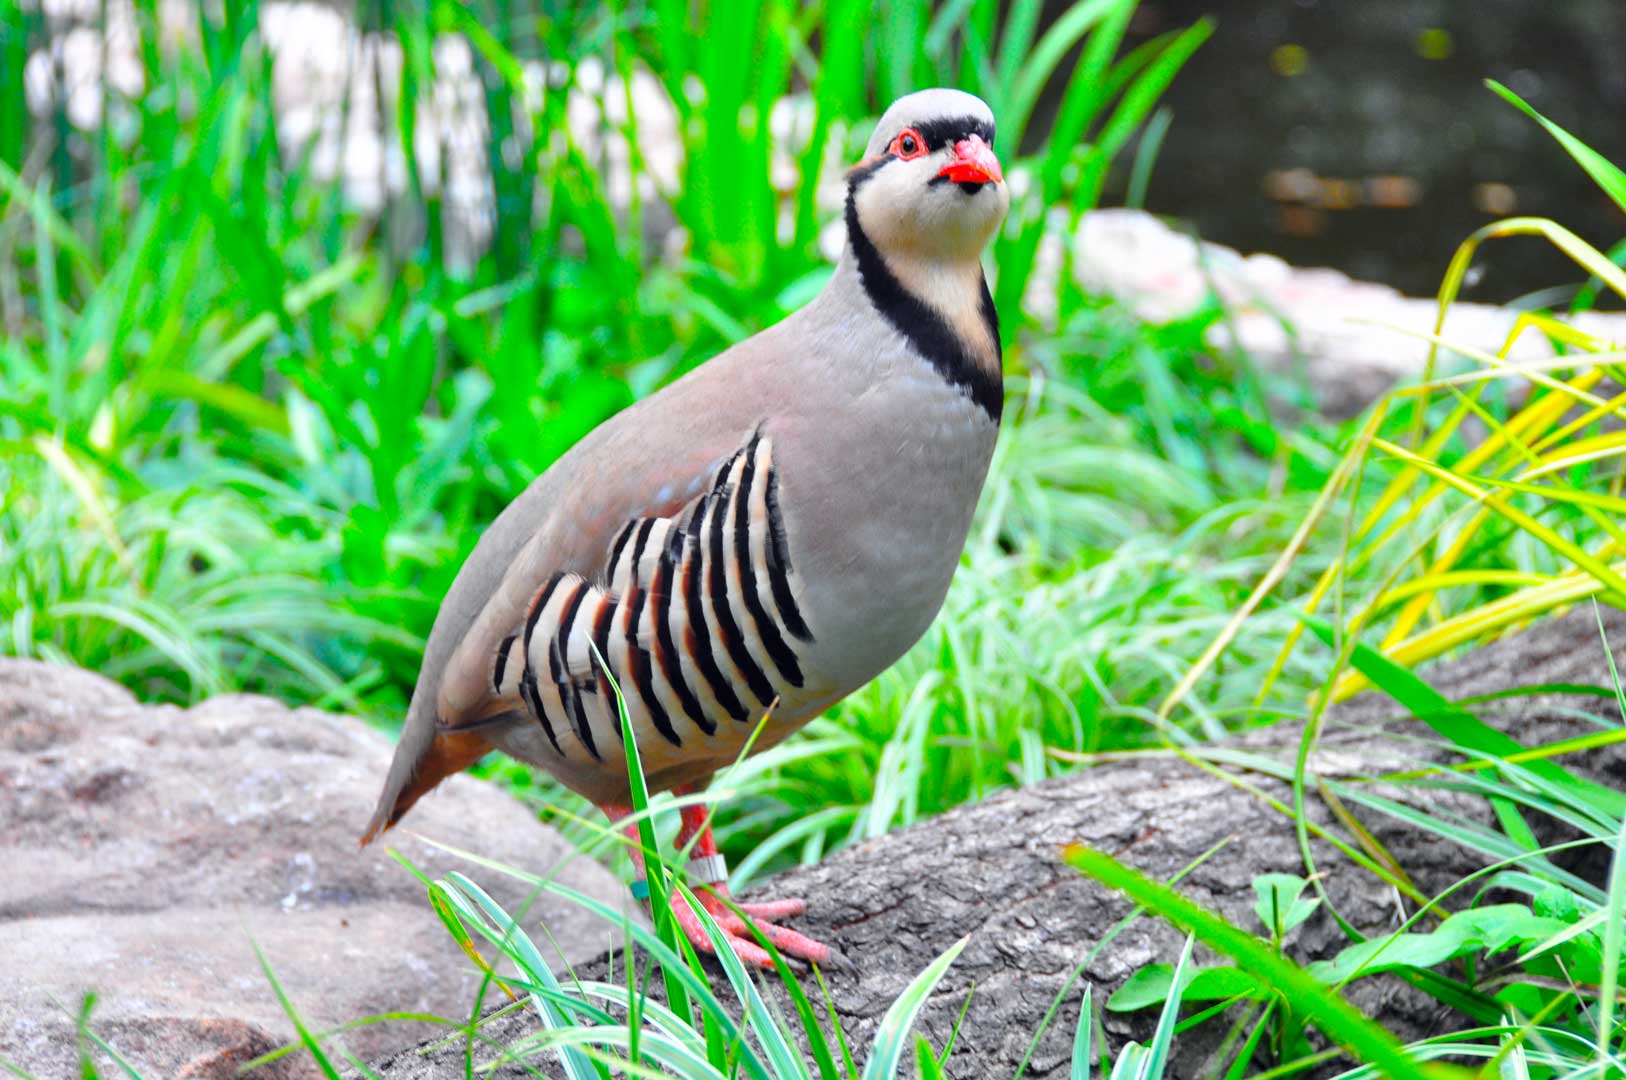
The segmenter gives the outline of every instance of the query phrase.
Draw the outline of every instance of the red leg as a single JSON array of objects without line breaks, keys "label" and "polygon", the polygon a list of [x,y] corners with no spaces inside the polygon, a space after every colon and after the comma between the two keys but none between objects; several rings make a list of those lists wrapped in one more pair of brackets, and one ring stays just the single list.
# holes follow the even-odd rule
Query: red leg
[{"label": "red leg", "polygon": [[[710,809],[698,805],[682,808],[681,823],[676,845],[680,852],[689,848],[690,841],[694,840],[691,858],[703,858],[717,855],[718,851],[710,823]],[[807,905],[800,898],[772,901],[743,903],[738,905],[748,916],[772,920],[794,916],[804,913]],[[717,882],[707,887],[725,897],[729,895],[726,882]]]},{"label": "red leg", "polygon": [[[742,903],[736,906],[782,953],[823,965],[829,961],[830,948],[796,931],[776,925],[774,921],[802,914],[806,909],[806,903],[797,897],[775,901]],[[694,841],[692,857],[703,858],[718,854],[710,822],[710,809],[702,805],[683,807],[677,844],[681,851]],[[726,881],[694,886],[702,903],[726,932],[748,941],[753,940],[744,922],[725,902],[731,898]]]},{"label": "red leg", "polygon": [[[826,946],[795,931],[770,922],[802,913],[807,905],[800,899],[740,904],[739,909],[783,954],[823,965],[829,962],[832,951]],[[696,883],[694,889],[707,913],[713,916],[738,958],[766,970],[774,967],[770,955],[758,945],[743,921],[728,905],[729,894],[726,882]],[[680,853],[694,843],[690,858],[704,858],[718,854],[706,806],[683,807],[677,845]],[[691,944],[701,952],[714,952],[711,940],[687,901],[679,895],[671,896],[671,911]],[[644,860],[636,826],[627,826],[625,830],[632,841],[631,856],[640,874],[644,869]],[[625,819],[632,811],[622,806],[607,805],[600,807],[614,824]]]}]

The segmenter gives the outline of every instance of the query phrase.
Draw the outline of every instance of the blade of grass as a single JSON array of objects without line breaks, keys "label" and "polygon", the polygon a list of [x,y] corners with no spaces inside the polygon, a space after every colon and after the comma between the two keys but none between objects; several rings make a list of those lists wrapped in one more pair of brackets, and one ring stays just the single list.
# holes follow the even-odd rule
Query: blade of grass
[{"label": "blade of grass", "polygon": [[[1180,992],[1171,992],[1165,999],[1140,1075],[1145,1080],[1161,1080],[1167,1065],[1174,1032],[1179,1020],[1181,997]],[[1172,975],[1171,987],[1182,987],[1184,972],[1190,960],[1195,940],[1195,934],[1189,932]]]},{"label": "blade of grass", "polygon": [[294,1027],[299,1040],[310,1054],[314,1062],[328,1080],[340,1080],[340,1074],[321,1047],[314,1035],[305,1024],[290,1000],[276,976],[267,958],[257,942],[251,942],[257,959],[280,1005]]},{"label": "blade of grass", "polygon": [[[695,893],[683,881],[674,881],[674,889],[688,904],[700,922],[712,944],[714,954],[743,1008],[748,1029],[754,1032],[779,1080],[811,1080],[806,1065],[786,1039],[780,1025],[771,1014],[725,934]],[[772,954],[777,951],[767,939],[759,935],[759,939]]]},{"label": "blade of grass", "polygon": [[1543,126],[1621,209],[1626,212],[1626,173],[1560,126],[1546,118],[1514,92],[1495,80],[1487,79],[1484,85]]},{"label": "blade of grass", "polygon": [[[1351,654],[1351,663],[1379,688],[1419,720],[1463,751],[1481,758],[1504,759],[1527,749],[1515,739],[1487,725],[1455,705],[1413,673],[1390,660],[1366,644],[1356,643]],[[1566,792],[1600,816],[1616,820],[1626,814],[1626,795],[1575,775],[1554,762],[1534,759],[1523,766],[1533,775]],[[1331,648],[1337,639],[1333,628],[1318,620],[1305,619],[1315,635]]]},{"label": "blade of grass", "polygon": [[[672,883],[661,855],[653,821],[648,812],[650,798],[635,735],[625,701],[616,679],[596,647],[590,643],[594,657],[616,698],[627,768],[630,795],[645,863],[645,877],[651,910],[654,914],[657,931],[672,949],[686,948],[688,944],[671,909],[671,893]],[[669,1006],[680,1016],[692,1016],[686,989],[676,974],[663,963],[662,970]]]},{"label": "blade of grass", "polygon": [[1372,1063],[1396,1080],[1424,1080],[1451,1077],[1465,1078],[1470,1074],[1454,1067],[1426,1067],[1413,1061],[1392,1034],[1366,1017],[1346,1001],[1265,943],[1105,854],[1077,843],[1064,848],[1063,859],[1076,869],[1112,889],[1120,891],[1166,920],[1188,929],[1207,946],[1234,959],[1242,969],[1289,995],[1303,1014],[1328,1037],[1362,1061]]},{"label": "blade of grass", "polygon": [[907,1037],[917,1015],[949,968],[968,942],[970,938],[961,938],[916,976],[888,1009],[877,1029],[863,1073],[863,1080],[894,1080],[907,1046]]},{"label": "blade of grass", "polygon": [[1094,1020],[1092,994],[1093,985],[1086,982],[1082,996],[1078,1024],[1076,1028],[1069,1075],[1071,1080],[1090,1080],[1092,1041]]}]

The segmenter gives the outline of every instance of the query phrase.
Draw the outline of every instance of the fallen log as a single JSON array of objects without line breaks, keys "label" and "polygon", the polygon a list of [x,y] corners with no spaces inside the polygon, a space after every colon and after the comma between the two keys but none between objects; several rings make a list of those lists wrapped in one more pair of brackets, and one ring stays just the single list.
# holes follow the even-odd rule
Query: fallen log
[{"label": "fallen log", "polygon": [[[1292,822],[1266,800],[1291,803],[1290,785],[1258,773],[1239,774],[1254,791],[1170,754],[1135,756],[995,796],[776,877],[773,893],[808,897],[812,911],[796,925],[842,950],[855,967],[826,974],[847,1041],[861,1054],[888,1006],[916,973],[961,936],[970,941],[932,997],[916,1029],[942,1049],[969,994],[972,998],[944,1071],[956,1079],[1013,1077],[1042,1019],[1080,966],[1099,1003],[1142,965],[1176,958],[1184,935],[1153,917],[1138,918],[1086,963],[1094,946],[1132,909],[1128,901],[1075,874],[1058,856],[1063,844],[1084,841],[1164,882],[1187,870],[1178,887],[1185,895],[1241,926],[1255,926],[1253,879],[1264,872],[1304,873]],[[1427,680],[1451,700],[1540,685],[1609,685],[1609,669],[1591,608],[1551,621],[1426,671]],[[1387,699],[1370,692],[1331,710],[1310,769],[1322,777],[1366,776],[1455,759],[1423,728]],[[1485,864],[1484,858],[1382,814],[1356,812],[1367,828],[1391,852],[1425,894],[1432,895]],[[1400,919],[1395,890],[1318,840],[1312,845],[1331,903],[1363,934],[1383,934]],[[1431,998],[1396,980],[1373,977],[1353,984],[1351,999],[1405,1041],[1435,1034],[1458,1022]],[[1531,746],[1592,731],[1568,697],[1516,696],[1475,709],[1482,719]],[[1028,1062],[1026,1076],[1066,1075],[1082,986],[1074,983]],[[465,1046],[458,1042],[436,1049],[401,1052],[373,1066],[387,1080],[465,1076]],[[1325,912],[1318,912],[1289,938],[1289,954],[1303,963],[1332,956],[1348,941]],[[1488,822],[1492,815],[1479,799],[1450,792],[1399,789],[1388,794]],[[1172,1076],[1203,1075],[1215,1041],[1199,1029],[1178,1039]],[[1566,764],[1616,787],[1626,782],[1626,748],[1618,745]],[[1237,744],[1291,762],[1299,732],[1276,729]],[[1106,1013],[1104,1026],[1113,1042],[1147,1037],[1150,1015]],[[529,1013],[493,1020],[483,1035],[502,1046],[536,1029]],[[1603,620],[1612,641],[1626,643],[1626,615],[1610,609]],[[1601,880],[1604,862],[1587,854],[1567,866]],[[1308,813],[1319,825],[1336,828],[1329,808],[1312,795]],[[615,960],[608,957],[578,972],[583,978],[605,978]],[[795,1012],[770,978],[764,989],[785,1016]],[[507,1066],[497,1076],[535,1075]],[[545,1073],[552,1062],[532,1060]]]}]

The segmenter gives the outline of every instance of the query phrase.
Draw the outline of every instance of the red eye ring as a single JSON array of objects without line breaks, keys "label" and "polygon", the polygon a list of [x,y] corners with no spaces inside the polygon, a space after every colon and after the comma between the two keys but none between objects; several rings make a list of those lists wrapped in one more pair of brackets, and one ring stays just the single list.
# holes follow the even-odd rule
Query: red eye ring
[{"label": "red eye ring", "polygon": [[928,152],[924,139],[916,129],[906,127],[892,142],[889,148],[890,153],[902,160],[909,160],[925,156]]}]

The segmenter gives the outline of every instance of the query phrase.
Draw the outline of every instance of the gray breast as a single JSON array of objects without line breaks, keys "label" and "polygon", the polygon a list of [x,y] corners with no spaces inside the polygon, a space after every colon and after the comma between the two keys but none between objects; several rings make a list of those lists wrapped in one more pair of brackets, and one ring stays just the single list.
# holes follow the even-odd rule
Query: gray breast
[{"label": "gray breast", "polygon": [[[795,430],[785,434],[785,516],[806,593],[808,620],[818,638],[809,661],[844,689],[855,689],[886,668],[918,640],[940,608],[962,552],[995,443],[998,425],[960,389],[950,384],[898,343],[876,380],[836,415],[823,417],[820,428]],[[801,452],[798,439],[818,443],[819,453]]]}]

